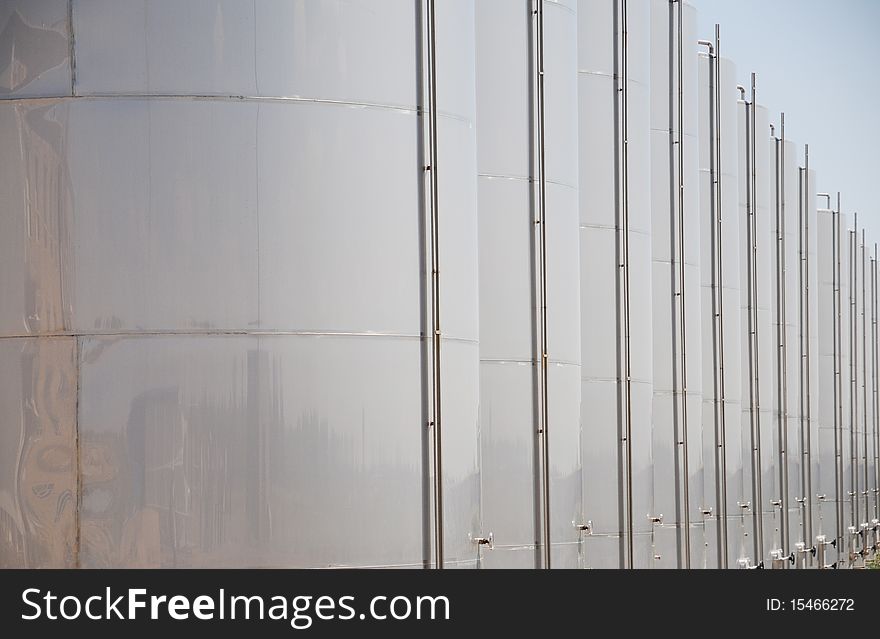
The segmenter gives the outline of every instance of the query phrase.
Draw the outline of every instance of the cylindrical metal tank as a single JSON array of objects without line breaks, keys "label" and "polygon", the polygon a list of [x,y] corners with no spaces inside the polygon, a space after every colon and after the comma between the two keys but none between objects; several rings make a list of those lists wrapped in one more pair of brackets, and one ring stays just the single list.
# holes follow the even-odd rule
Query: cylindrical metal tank
[{"label": "cylindrical metal tank", "polygon": [[[481,529],[479,504],[477,246],[473,2],[415,2],[174,0],[8,0],[0,4],[1,49],[15,44],[15,72],[0,79],[0,300],[0,455],[0,564],[22,566],[141,567],[236,566],[431,566],[440,542],[448,566],[476,566]],[[441,433],[439,457],[432,442]]]},{"label": "cylindrical metal tank", "polygon": [[[580,304],[577,181],[577,3],[573,3],[491,0],[476,4],[480,294],[480,417],[482,509],[483,530],[494,534],[494,550],[481,553],[483,567],[542,567],[544,552],[536,552],[536,543],[544,544],[541,442],[543,397],[547,397],[548,409],[551,567],[578,567],[580,527],[583,522],[580,465]],[[546,337],[549,345],[548,376],[544,385],[541,366],[543,316],[540,302],[542,286],[546,291]],[[546,263],[541,259],[541,226],[535,220],[544,220]],[[543,78],[538,72],[539,53],[543,63]]]},{"label": "cylindrical metal tank", "polygon": [[703,447],[706,504],[714,510],[707,518],[706,544],[708,566],[719,568],[735,568],[739,560],[750,556],[751,523],[748,515],[741,512],[740,505],[750,499],[750,487],[744,483],[744,463],[742,411],[742,365],[741,276],[742,242],[740,226],[742,216],[738,200],[740,180],[738,156],[736,67],[729,59],[718,57],[721,39],[717,37],[711,52],[699,57],[700,150],[702,334],[703,346]]},{"label": "cylindrical metal tank", "polygon": [[690,4],[651,0],[651,176],[653,347],[652,455],[653,467],[653,566],[661,568],[705,568],[704,510],[708,510],[703,492],[703,449],[701,415],[702,374],[700,248],[702,219],[700,211],[698,89],[696,42],[696,11]]},{"label": "cylindrical metal tank", "polygon": [[753,74],[750,95],[738,102],[738,134],[739,204],[741,224],[740,257],[741,298],[743,346],[743,419],[744,482],[750,492],[750,499],[737,505],[741,513],[752,516],[752,546],[740,566],[759,566],[769,559],[775,513],[768,496],[773,494],[774,469],[772,407],[773,382],[772,364],[775,353],[775,341],[771,315],[771,295],[770,174],[769,120],[766,108],[756,102],[755,78]]},{"label": "cylindrical metal tank", "polygon": [[650,168],[649,61],[650,4],[624,0],[578,1],[579,194],[581,275],[582,399],[584,514],[592,523],[592,534],[585,539],[585,565],[589,567],[649,567],[653,562],[650,516],[657,515],[653,507],[651,448],[652,345]]},{"label": "cylindrical metal tank", "polygon": [[[797,146],[784,135],[784,114],[775,129],[776,136],[771,139],[774,174],[771,183],[771,212],[772,312],[775,346],[773,366],[773,443],[775,480],[773,491],[767,495],[774,510],[774,543],[771,550],[777,557],[775,567],[788,567],[790,557],[796,543],[803,541],[804,523],[802,519],[804,511],[800,502],[801,463],[799,369],[801,362],[798,309],[800,300],[799,287],[799,178]],[[785,559],[783,566],[779,562],[780,557]]]}]

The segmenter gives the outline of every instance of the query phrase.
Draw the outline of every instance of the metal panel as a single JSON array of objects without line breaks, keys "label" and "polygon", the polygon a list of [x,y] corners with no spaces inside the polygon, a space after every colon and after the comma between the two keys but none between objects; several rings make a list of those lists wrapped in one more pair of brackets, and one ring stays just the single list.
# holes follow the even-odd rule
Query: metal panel
[{"label": "metal panel", "polygon": [[68,230],[66,213],[72,197],[68,176],[69,171],[66,159],[66,147],[68,110],[66,105],[41,102],[0,101],[0,192],[3,209],[0,222],[0,335],[30,335],[56,332],[64,328],[64,305],[62,299],[62,248]]},{"label": "metal panel", "polygon": [[75,340],[71,338],[24,338],[20,339],[0,339],[0,568],[67,568],[76,566],[77,548],[78,461],[75,410],[77,398],[77,383],[75,363]]},{"label": "metal panel", "polygon": [[[379,12],[369,1],[262,0],[253,4],[229,0],[190,0],[182,4],[173,0],[73,0],[73,12],[76,41],[76,92],[80,95],[107,94],[181,94],[276,97],[333,100],[415,107],[418,97],[415,81],[418,72],[416,11],[419,4],[406,0],[389,0]],[[458,115],[467,115],[467,110],[455,109]],[[381,39],[368,36],[381,33]]]},{"label": "metal panel", "polygon": [[68,26],[69,0],[5,0],[0,5],[0,41],[3,45],[0,55],[0,99],[67,95],[71,95],[71,79],[70,34]]},{"label": "metal panel", "polygon": [[[422,557],[422,507],[421,432],[413,427],[420,413],[418,339],[287,336],[157,336],[114,338],[85,338],[82,343],[79,417],[83,458],[82,565],[86,567],[308,566],[420,564]],[[454,487],[466,485],[468,476],[461,473]],[[352,534],[347,521],[358,521],[358,534]],[[381,498],[393,491],[395,500]]]}]

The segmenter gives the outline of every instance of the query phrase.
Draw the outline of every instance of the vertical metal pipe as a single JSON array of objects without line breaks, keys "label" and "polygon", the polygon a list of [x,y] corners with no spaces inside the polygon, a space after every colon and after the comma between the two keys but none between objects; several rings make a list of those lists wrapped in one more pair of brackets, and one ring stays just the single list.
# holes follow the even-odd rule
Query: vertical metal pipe
[{"label": "vertical metal pipe", "polygon": [[805,342],[806,336],[805,307],[805,300],[808,275],[805,271],[805,251],[808,244],[805,231],[806,227],[806,198],[804,194],[805,182],[804,173],[805,169],[799,167],[798,172],[798,345],[799,351],[798,356],[798,404],[799,408],[798,417],[798,436],[801,454],[801,467],[799,493],[803,499],[797,501],[801,504],[802,527],[801,536],[795,543],[811,539],[805,534],[807,527],[806,516],[808,497],[806,486],[809,469],[806,463],[806,436],[805,429],[806,417],[805,396],[806,376],[804,368],[809,344]]},{"label": "vertical metal pipe", "polygon": [[777,390],[779,403],[777,419],[780,499],[779,506],[781,511],[780,529],[783,555],[789,555],[788,482],[787,443],[787,358],[785,281],[786,277],[785,258],[785,147],[784,114],[781,114],[781,138],[776,138],[776,252],[777,362]]},{"label": "vertical metal pipe", "polygon": [[[864,226],[862,232],[859,258],[861,263],[861,291],[862,299],[861,310],[862,374],[862,393],[863,413],[862,417],[863,437],[863,484],[864,510],[865,518],[862,523],[867,525],[870,519],[868,496],[868,482],[869,478],[868,465],[868,456],[867,375],[867,336],[866,313],[866,235]],[[867,536],[863,541],[867,543]]]},{"label": "vertical metal pipe", "polygon": [[745,103],[746,112],[747,216],[747,240],[748,254],[747,258],[748,284],[750,414],[753,518],[755,560],[757,565],[763,565],[763,501],[761,455],[760,380],[759,351],[759,329],[757,259],[757,221],[756,120],[756,73],[751,73],[751,100]]},{"label": "vertical metal pipe", "polygon": [[715,236],[717,241],[718,307],[719,358],[720,398],[721,407],[720,422],[719,458],[721,470],[721,498],[719,502],[719,516],[723,518],[720,524],[722,554],[720,568],[728,568],[728,511],[727,507],[728,495],[727,483],[726,414],[725,345],[724,312],[723,242],[723,169],[721,105],[721,79],[720,24],[715,24],[715,33],[714,97],[715,105],[715,150],[717,219]]},{"label": "vertical metal pipe", "polygon": [[812,422],[811,400],[812,394],[811,363],[811,347],[812,329],[810,316],[811,300],[810,277],[810,212],[813,202],[810,197],[810,180],[809,145],[805,145],[805,160],[802,216],[803,220],[802,250],[803,260],[802,290],[804,297],[803,325],[804,329],[804,381],[802,393],[804,397],[802,409],[803,455],[802,467],[803,475],[802,494],[805,506],[805,542],[810,546],[813,540],[812,519],[812,436],[811,428]]},{"label": "vertical metal pipe", "polygon": [[624,419],[625,463],[625,511],[626,560],[627,568],[634,568],[633,490],[632,445],[632,382],[630,316],[629,203],[628,170],[628,53],[627,0],[618,0],[616,7],[620,29],[618,37],[619,65],[616,75],[618,86],[621,139],[619,141],[621,150],[619,171],[620,179],[620,203],[617,213],[618,250],[621,257],[620,263],[621,271],[622,303],[623,329],[623,375],[625,412]]},{"label": "vertical metal pipe", "polygon": [[536,222],[538,246],[539,287],[540,363],[540,421],[538,431],[541,450],[542,478],[542,503],[543,559],[545,569],[551,568],[551,542],[549,440],[548,435],[549,417],[548,394],[548,333],[547,310],[547,253],[546,228],[545,128],[544,50],[544,21],[543,8],[544,0],[536,0],[536,53],[535,75],[537,118],[536,163],[538,176],[538,218]]},{"label": "vertical metal pipe", "polygon": [[439,244],[439,195],[438,172],[436,53],[435,0],[426,0],[426,17],[427,87],[429,146],[430,202],[430,236],[432,311],[432,405],[433,419],[431,423],[433,434],[432,442],[433,447],[434,557],[434,567],[441,570],[444,566],[443,481],[442,465],[441,390],[441,350]]},{"label": "vertical metal pipe", "polygon": [[726,415],[725,411],[726,397],[724,371],[723,275],[722,206],[722,171],[720,89],[720,25],[716,25],[714,43],[700,40],[700,44],[707,46],[709,58],[709,138],[710,178],[712,185],[710,192],[710,216],[712,269],[713,367],[715,439],[716,499],[718,505],[717,534],[719,568],[728,568],[727,531]]},{"label": "vertical metal pipe", "polygon": [[857,367],[858,363],[857,342],[857,299],[856,295],[857,279],[856,263],[857,245],[857,227],[858,214],[854,212],[853,230],[849,231],[849,257],[848,261],[849,273],[849,321],[850,385],[849,389],[850,395],[850,479],[851,517],[850,526],[857,528],[858,508],[858,483],[857,433],[856,429],[858,400],[857,387]]},{"label": "vertical metal pipe", "polygon": [[836,539],[836,546],[839,556],[842,549],[844,540],[843,530],[844,526],[843,496],[843,382],[842,357],[843,353],[842,322],[842,266],[841,262],[842,242],[841,197],[838,191],[837,198],[837,209],[833,213],[834,221],[834,277],[835,281],[834,292],[835,335],[834,340],[835,382],[835,461],[836,517],[837,522]]},{"label": "vertical metal pipe", "polygon": [[677,137],[678,206],[677,219],[678,253],[679,270],[678,277],[679,337],[681,346],[680,359],[680,376],[678,394],[681,407],[680,418],[680,440],[682,467],[684,535],[685,549],[684,568],[690,568],[690,557],[691,553],[690,536],[688,433],[687,380],[687,338],[686,317],[685,230],[684,191],[684,112],[683,103],[684,97],[683,84],[684,80],[683,61],[684,56],[683,43],[683,12],[681,0],[675,0],[677,4]]},{"label": "vertical metal pipe", "polygon": [[872,384],[874,409],[873,420],[873,446],[874,468],[873,486],[874,500],[874,519],[880,519],[880,380],[878,376],[880,372],[880,341],[878,331],[878,247],[875,243],[871,268],[872,278],[872,367],[873,371]]}]

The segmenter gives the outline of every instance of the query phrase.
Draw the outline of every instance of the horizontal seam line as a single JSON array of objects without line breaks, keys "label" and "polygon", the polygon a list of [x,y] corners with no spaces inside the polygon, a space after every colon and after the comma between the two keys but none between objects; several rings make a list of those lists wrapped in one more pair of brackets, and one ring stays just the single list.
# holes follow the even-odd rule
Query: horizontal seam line
[{"label": "horizontal seam line", "polygon": [[[319,98],[308,98],[292,96],[252,96],[225,94],[180,94],[92,93],[84,95],[31,96],[0,98],[0,103],[51,101],[87,101],[111,99],[134,100],[163,100],[235,102],[267,102],[309,104],[320,104],[369,108],[384,110],[410,112],[417,115],[428,115],[431,110],[414,105],[400,105]],[[472,124],[472,119],[461,115],[438,110],[438,116],[453,119]]]},{"label": "horizontal seam line", "polygon": [[[485,173],[477,173],[478,177],[496,179],[502,179],[514,181],[521,181],[531,183],[537,183],[538,179],[528,176],[512,175]],[[577,186],[567,183],[546,178],[545,183],[564,187],[576,190]]]},{"label": "horizontal seam line", "polygon": [[[0,335],[0,340],[7,339],[34,339],[57,338],[95,337],[127,337],[134,338],[139,337],[172,336],[317,336],[340,337],[380,337],[406,339],[428,339],[428,335],[396,333],[337,331],[298,331],[218,329],[214,330],[154,330],[132,331],[99,331],[87,332],[81,331],[23,334]],[[478,344],[479,340],[475,339],[441,335],[441,340],[462,342]]]}]

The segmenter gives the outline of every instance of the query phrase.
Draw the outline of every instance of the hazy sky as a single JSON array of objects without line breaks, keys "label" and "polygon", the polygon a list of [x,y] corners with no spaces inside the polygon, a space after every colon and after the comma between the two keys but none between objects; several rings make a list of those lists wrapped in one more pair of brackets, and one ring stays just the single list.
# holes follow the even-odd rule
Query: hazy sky
[{"label": "hazy sky", "polygon": [[785,111],[786,135],[800,146],[801,161],[804,143],[809,143],[811,167],[817,170],[818,192],[842,192],[843,210],[857,213],[867,229],[869,242],[880,242],[880,155],[880,71],[876,68],[880,58],[880,41],[876,36],[880,22],[880,0],[689,0],[698,10],[699,39],[712,39],[716,22],[721,25],[721,53],[736,63],[739,83],[747,87],[750,72],[757,72],[758,102],[769,108],[772,122],[778,125],[780,111]]}]

